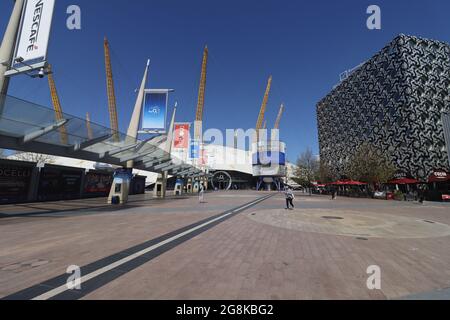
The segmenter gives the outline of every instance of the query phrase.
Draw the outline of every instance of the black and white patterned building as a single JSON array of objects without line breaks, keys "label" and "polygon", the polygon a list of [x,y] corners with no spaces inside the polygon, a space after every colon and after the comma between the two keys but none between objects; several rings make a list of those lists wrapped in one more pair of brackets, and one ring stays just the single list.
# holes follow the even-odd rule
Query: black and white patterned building
[{"label": "black and white patterned building", "polygon": [[387,152],[398,169],[409,174],[413,177],[424,180],[429,176],[434,169],[449,169],[448,159],[442,121],[442,113],[450,111],[450,47],[447,43],[419,38],[413,36],[399,35],[383,49],[353,72],[317,104],[317,114],[321,160],[328,164],[337,175],[342,174],[345,163],[357,147],[364,142],[368,142]]}]

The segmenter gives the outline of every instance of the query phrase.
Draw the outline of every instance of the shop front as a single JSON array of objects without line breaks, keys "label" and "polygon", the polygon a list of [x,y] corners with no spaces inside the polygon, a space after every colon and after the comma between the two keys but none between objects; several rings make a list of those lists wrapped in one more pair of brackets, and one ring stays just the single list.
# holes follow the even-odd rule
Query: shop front
[{"label": "shop front", "polygon": [[36,165],[35,163],[24,162],[5,160],[1,159],[0,162],[0,204],[26,202],[29,196],[33,171]]},{"label": "shop front", "polygon": [[85,169],[81,169],[52,165],[47,165],[41,169],[39,182],[38,195],[38,201],[51,201],[60,200],[79,199],[82,195],[81,184]]},{"label": "shop front", "polygon": [[428,179],[428,185],[427,200],[432,201],[450,201],[450,173],[445,170],[442,169],[438,170],[434,170],[431,174]]}]

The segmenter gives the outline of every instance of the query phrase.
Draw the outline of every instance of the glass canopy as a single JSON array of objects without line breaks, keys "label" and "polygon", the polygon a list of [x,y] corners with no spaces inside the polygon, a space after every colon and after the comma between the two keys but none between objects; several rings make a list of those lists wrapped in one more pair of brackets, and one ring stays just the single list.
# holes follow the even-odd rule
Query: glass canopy
[{"label": "glass canopy", "polygon": [[139,140],[98,124],[64,113],[59,116],[52,109],[7,95],[0,95],[0,148],[53,155],[106,163],[114,165],[123,166],[129,161],[133,161],[133,168],[159,173],[166,172],[170,175],[185,176],[202,175],[202,170],[184,162],[165,151],[167,137],[163,135],[155,136],[147,140]]}]

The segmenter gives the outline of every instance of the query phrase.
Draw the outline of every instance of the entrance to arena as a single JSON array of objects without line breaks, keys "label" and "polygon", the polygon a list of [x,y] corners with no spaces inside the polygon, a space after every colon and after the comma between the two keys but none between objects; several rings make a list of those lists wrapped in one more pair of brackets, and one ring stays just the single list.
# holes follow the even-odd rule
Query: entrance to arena
[{"label": "entrance to arena", "polygon": [[230,190],[232,186],[232,179],[230,174],[224,171],[219,171],[214,174],[211,180],[211,183],[215,191],[216,190]]}]

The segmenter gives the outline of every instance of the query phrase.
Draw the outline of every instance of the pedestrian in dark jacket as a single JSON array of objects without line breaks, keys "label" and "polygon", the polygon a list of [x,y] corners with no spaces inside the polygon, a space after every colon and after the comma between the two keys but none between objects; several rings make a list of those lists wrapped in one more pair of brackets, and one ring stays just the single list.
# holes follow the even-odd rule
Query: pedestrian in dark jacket
[{"label": "pedestrian in dark jacket", "polygon": [[336,198],[336,192],[337,194],[336,188],[337,187],[333,186],[331,188],[331,193],[332,197],[331,200],[335,200]]}]

